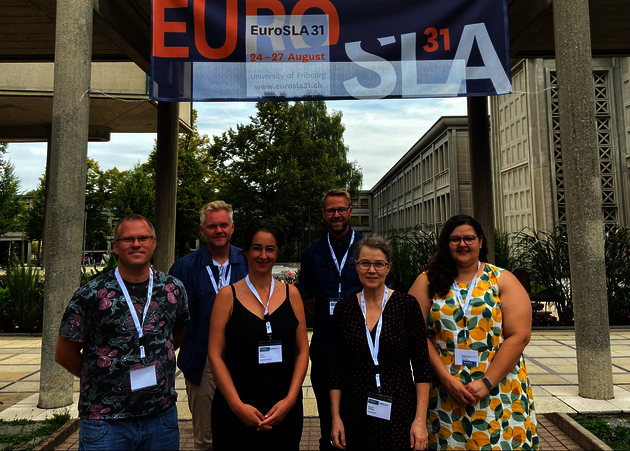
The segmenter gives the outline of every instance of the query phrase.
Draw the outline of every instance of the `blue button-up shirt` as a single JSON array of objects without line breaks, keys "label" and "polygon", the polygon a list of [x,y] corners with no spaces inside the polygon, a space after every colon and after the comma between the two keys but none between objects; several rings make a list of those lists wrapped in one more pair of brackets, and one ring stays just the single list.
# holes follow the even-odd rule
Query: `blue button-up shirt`
[{"label": "blue button-up shirt", "polygon": [[[191,322],[188,324],[178,357],[178,365],[187,380],[196,385],[200,384],[208,353],[208,344],[210,317],[216,294],[212,283],[205,267],[210,265],[215,281],[219,281],[218,268],[213,263],[211,254],[207,246],[204,247],[176,261],[170,269],[169,273],[183,282],[187,293]],[[230,245],[229,259],[231,271],[229,283],[234,283],[244,278],[248,273],[248,264],[245,256],[240,253],[241,249]]]},{"label": "blue button-up shirt", "polygon": [[[335,264],[328,245],[328,233],[317,241],[309,245],[302,254],[301,268],[298,278],[298,288],[303,299],[314,297],[315,303],[313,333],[311,344],[324,352],[328,353],[332,320],[330,313],[330,298],[338,298],[339,273]],[[352,230],[350,227],[341,245],[331,237],[330,242],[340,265],[346,252],[350,248],[346,261],[342,269],[341,278],[341,298],[347,298],[359,292],[363,289],[355,266],[354,251],[359,241],[363,238],[363,234],[355,231],[354,241],[351,248]]]}]

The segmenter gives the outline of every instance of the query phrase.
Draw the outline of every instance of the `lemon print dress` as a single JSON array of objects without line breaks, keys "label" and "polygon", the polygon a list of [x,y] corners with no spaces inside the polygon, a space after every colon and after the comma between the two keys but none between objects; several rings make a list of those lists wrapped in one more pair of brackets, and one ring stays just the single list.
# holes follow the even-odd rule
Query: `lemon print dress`
[{"label": "lemon print dress", "polygon": [[[518,363],[504,379],[490,391],[490,395],[473,404],[462,405],[452,400],[437,378],[432,379],[428,414],[429,450],[538,450],[539,446],[532,391],[522,355]],[[482,264],[484,270],[477,280],[465,317],[451,289],[444,298],[434,297],[427,323],[429,336],[444,364],[453,376],[465,384],[481,379],[503,342],[502,311],[498,282],[503,269],[487,264]],[[454,352],[456,347],[478,351],[478,367],[455,365]],[[461,295],[466,300],[468,284],[458,284]]]}]

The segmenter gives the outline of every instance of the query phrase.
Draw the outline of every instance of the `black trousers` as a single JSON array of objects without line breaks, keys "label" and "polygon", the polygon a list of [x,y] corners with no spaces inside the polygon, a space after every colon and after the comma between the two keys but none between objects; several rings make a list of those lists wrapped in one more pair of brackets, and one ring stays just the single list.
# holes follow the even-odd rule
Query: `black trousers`
[{"label": "black trousers", "polygon": [[333,450],[330,435],[332,426],[332,422],[329,387],[329,375],[330,357],[329,353],[325,352],[312,345],[310,349],[311,369],[311,380],[312,388],[316,398],[317,405],[319,416],[321,436],[319,441],[320,445],[319,450]]}]

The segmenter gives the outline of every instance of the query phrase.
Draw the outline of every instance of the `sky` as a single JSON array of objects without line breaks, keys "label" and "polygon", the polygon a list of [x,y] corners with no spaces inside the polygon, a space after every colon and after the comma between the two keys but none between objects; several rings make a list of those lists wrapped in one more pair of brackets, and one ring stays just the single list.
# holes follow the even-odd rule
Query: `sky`
[{"label": "sky", "polygon": [[[466,98],[452,98],[448,99],[408,99],[333,101],[327,102],[329,112],[333,110],[342,112],[345,127],[344,140],[349,149],[348,160],[357,162],[363,170],[363,189],[371,189],[386,173],[429,129],[442,116],[466,116]],[[88,143],[88,156],[97,161],[103,171],[115,167],[122,171],[132,168],[135,164],[145,162],[153,147],[156,134],[112,134],[109,143]],[[247,124],[256,111],[254,102],[234,102],[230,103],[195,103],[194,107],[198,112],[198,130],[212,138],[239,124]],[[21,180],[21,193],[37,188],[39,178],[45,171],[46,143],[11,143],[8,147],[7,158],[14,164],[16,173]]]}]

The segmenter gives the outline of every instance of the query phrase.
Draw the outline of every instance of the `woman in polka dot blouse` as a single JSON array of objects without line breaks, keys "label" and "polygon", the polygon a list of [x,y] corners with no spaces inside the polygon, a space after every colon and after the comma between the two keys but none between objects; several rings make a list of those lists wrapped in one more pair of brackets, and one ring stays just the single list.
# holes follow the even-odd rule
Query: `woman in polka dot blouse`
[{"label": "woman in polka dot blouse", "polygon": [[356,247],[355,264],[364,289],[356,295],[338,302],[335,307],[332,320],[330,385],[332,422],[331,440],[336,448],[352,450],[382,450],[407,449],[422,450],[426,448],[428,436],[426,422],[430,375],[425,322],[418,301],[412,296],[385,287],[385,279],[391,268],[389,244],[379,236],[366,236]]}]

